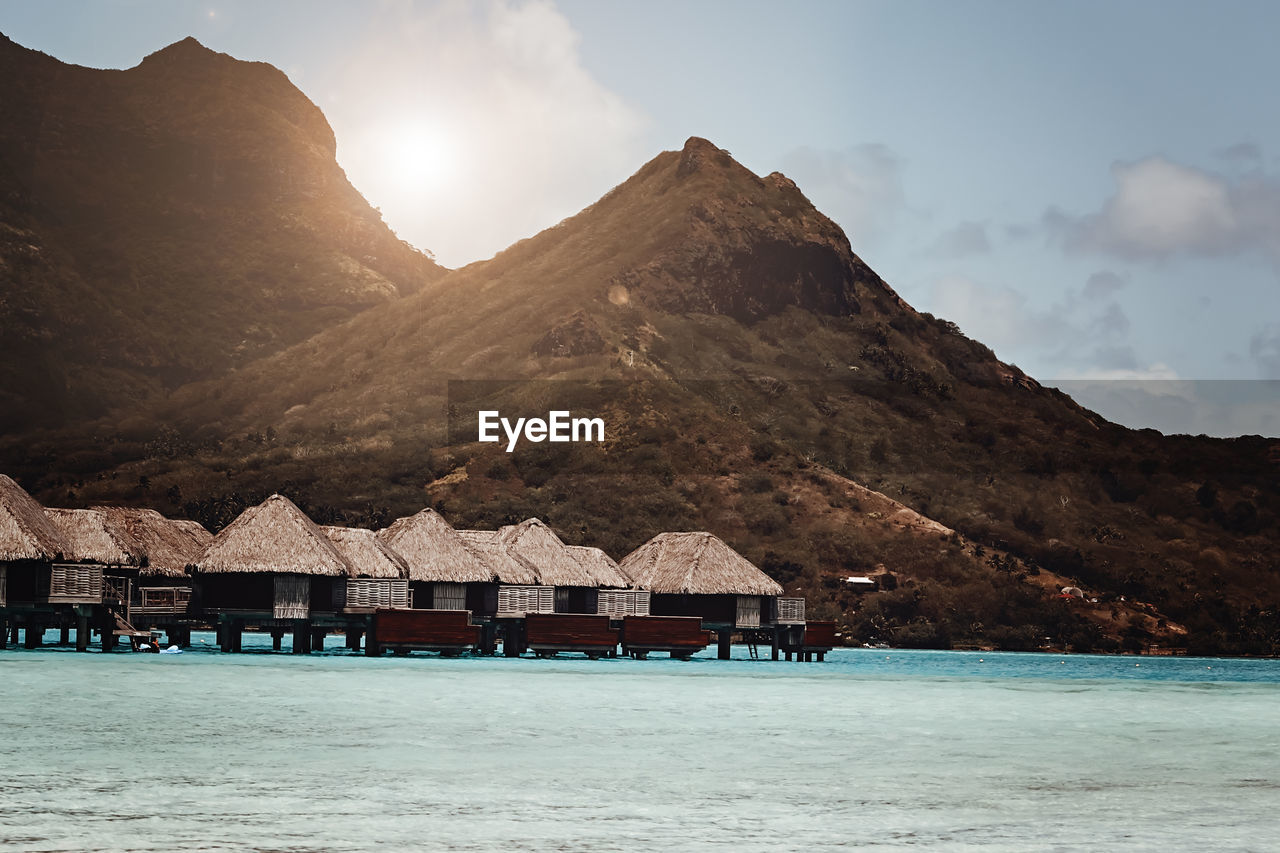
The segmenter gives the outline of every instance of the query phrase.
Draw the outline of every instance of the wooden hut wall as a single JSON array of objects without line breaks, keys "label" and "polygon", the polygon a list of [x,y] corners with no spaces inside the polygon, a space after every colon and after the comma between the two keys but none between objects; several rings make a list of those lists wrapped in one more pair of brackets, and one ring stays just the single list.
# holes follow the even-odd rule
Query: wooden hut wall
[{"label": "wooden hut wall", "polygon": [[555,613],[555,599],[554,588],[549,586],[499,586],[498,593],[497,616],[518,616],[530,613]]},{"label": "wooden hut wall", "polygon": [[37,576],[48,572],[49,564],[31,561],[12,561],[4,564],[7,578],[6,585],[6,596],[10,605],[34,603],[37,593]]},{"label": "wooden hut wall", "polygon": [[494,583],[468,583],[466,587],[466,597],[467,609],[476,615],[485,616],[493,616],[498,610],[498,585]]},{"label": "wooden hut wall", "polygon": [[617,618],[622,618],[628,616],[648,616],[650,612],[650,592],[646,590],[600,590],[598,594],[597,607],[597,613]]},{"label": "wooden hut wall", "polygon": [[[410,585],[411,591],[411,605],[413,609],[426,610],[447,610],[466,609],[466,593],[467,585],[432,581],[411,581]],[[454,587],[461,587],[460,591]]]},{"label": "wooden hut wall", "polygon": [[434,582],[432,592],[432,608],[439,610],[463,610],[467,609],[466,585],[461,583],[443,582]]},{"label": "wooden hut wall", "polygon": [[[180,584],[163,583],[159,585],[135,586],[131,612],[145,614],[182,614],[187,612],[192,598],[192,588],[190,584]],[[155,581],[160,582],[174,580],[169,578],[156,577]],[[152,579],[148,578],[149,585]]]},{"label": "wooden hut wall", "polygon": [[306,619],[310,617],[312,585],[312,579],[309,575],[279,574],[273,576],[273,619]]},{"label": "wooden hut wall", "polygon": [[770,606],[771,612],[769,621],[779,624],[802,624],[806,621],[805,608],[806,602],[804,598],[796,597],[779,597],[775,599],[766,597],[763,602]]},{"label": "wooden hut wall", "polygon": [[697,616],[709,623],[734,625],[737,617],[737,595],[704,595],[660,594],[654,593],[651,597],[651,614],[657,616]]},{"label": "wooden hut wall", "polygon": [[348,578],[346,582],[334,584],[333,606],[335,610],[362,611],[371,611],[379,608],[388,609],[407,609],[409,605],[409,588],[407,579],[375,578]]},{"label": "wooden hut wall", "polygon": [[598,610],[598,590],[594,588],[576,587],[556,587],[555,592],[555,613],[584,614],[596,614]]},{"label": "wooden hut wall", "polygon": [[48,603],[79,604],[101,603],[103,590],[103,569],[102,565],[82,564],[54,564],[46,571],[38,574],[37,600]]},{"label": "wooden hut wall", "polygon": [[761,596],[737,596],[735,626],[743,628],[756,628],[761,626]]},{"label": "wooden hut wall", "polygon": [[266,573],[228,573],[198,574],[193,580],[194,598],[199,608],[209,611],[245,611],[268,612],[273,610],[274,592],[273,576]]}]

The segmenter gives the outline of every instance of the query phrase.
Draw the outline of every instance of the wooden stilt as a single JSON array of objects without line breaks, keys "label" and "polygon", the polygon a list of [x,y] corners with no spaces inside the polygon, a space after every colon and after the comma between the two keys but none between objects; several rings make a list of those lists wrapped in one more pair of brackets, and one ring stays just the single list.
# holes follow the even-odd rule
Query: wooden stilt
[{"label": "wooden stilt", "polygon": [[346,628],[346,649],[352,651],[358,651],[360,647],[361,631],[359,628],[351,627]]},{"label": "wooden stilt", "polygon": [[818,662],[824,662],[825,658],[825,652],[820,651],[816,653]]},{"label": "wooden stilt", "polygon": [[28,649],[33,649],[42,645],[42,637],[44,629],[43,625],[39,623],[28,621],[24,633],[24,647]]},{"label": "wooden stilt", "polygon": [[781,628],[775,627],[773,631],[771,650],[771,661],[779,661],[779,656],[781,641]]},{"label": "wooden stilt", "polygon": [[12,622],[10,628],[10,642],[16,646],[19,642],[19,627],[16,622]]},{"label": "wooden stilt", "polygon": [[282,647],[283,631],[276,629],[271,630],[272,646],[273,651],[280,651]]},{"label": "wooden stilt", "polygon": [[87,651],[90,640],[90,631],[89,616],[87,612],[77,609],[76,616],[77,621],[76,628],[76,648],[78,652],[83,652]]},{"label": "wooden stilt", "polygon": [[310,651],[323,651],[326,637],[328,632],[323,629],[314,629],[311,633]]},{"label": "wooden stilt", "polygon": [[59,645],[70,645],[70,626],[64,621],[60,626]]},{"label": "wooden stilt", "polygon": [[521,637],[523,622],[518,620],[507,621],[504,627],[503,642],[504,656],[509,657],[517,657],[522,653],[521,644]]},{"label": "wooden stilt", "polygon": [[4,618],[0,618],[0,650],[6,649],[8,645],[9,635],[9,631],[7,623]]},{"label": "wooden stilt", "polygon": [[231,651],[235,653],[242,653],[243,635],[244,625],[242,621],[236,620],[231,624]]},{"label": "wooden stilt", "polygon": [[308,620],[295,620],[292,635],[292,654],[305,654],[309,652],[308,646],[310,641],[310,626]]}]

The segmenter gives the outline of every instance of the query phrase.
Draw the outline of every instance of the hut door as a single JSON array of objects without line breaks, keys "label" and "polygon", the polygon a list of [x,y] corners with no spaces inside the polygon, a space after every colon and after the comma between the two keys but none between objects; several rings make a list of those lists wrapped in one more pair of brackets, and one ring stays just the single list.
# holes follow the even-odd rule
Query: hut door
[{"label": "hut door", "polygon": [[433,609],[442,610],[466,610],[466,589],[465,584],[459,583],[435,582],[433,590]]},{"label": "hut door", "polygon": [[303,575],[274,575],[274,596],[273,619],[304,619],[309,618],[311,583],[311,577]]},{"label": "hut door", "polygon": [[737,596],[737,612],[735,626],[742,628],[756,628],[760,626],[760,598],[756,596]]}]

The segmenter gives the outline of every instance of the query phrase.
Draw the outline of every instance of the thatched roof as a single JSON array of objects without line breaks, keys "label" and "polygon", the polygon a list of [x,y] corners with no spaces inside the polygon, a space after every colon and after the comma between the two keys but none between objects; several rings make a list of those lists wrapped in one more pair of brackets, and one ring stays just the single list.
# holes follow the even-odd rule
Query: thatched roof
[{"label": "thatched roof", "polygon": [[402,556],[408,564],[410,579],[416,581],[432,581],[462,583],[492,581],[493,574],[465,545],[457,532],[434,510],[427,508],[412,516],[398,519],[387,528],[378,532],[378,538]]},{"label": "thatched roof", "polygon": [[203,525],[196,521],[184,519],[169,519],[169,524],[176,527],[184,532],[199,544],[201,549],[205,546],[212,540],[213,536]]},{"label": "thatched roof", "polygon": [[182,577],[186,575],[186,568],[213,537],[197,522],[169,520],[155,510],[118,507],[97,506],[90,508],[106,517],[109,528],[139,548],[143,557],[140,576]]},{"label": "thatched roof", "polygon": [[499,530],[499,537],[509,552],[518,556],[535,568],[542,584],[556,586],[593,587],[597,585],[592,573],[569,551],[567,547],[547,525],[537,518],[530,518],[516,525],[506,526]]},{"label": "thatched roof", "polygon": [[352,567],[352,577],[400,579],[409,577],[408,565],[404,558],[379,539],[374,531],[366,529],[324,526],[320,528]]},{"label": "thatched roof", "polygon": [[510,553],[502,542],[498,531],[460,530],[456,531],[466,546],[486,567],[498,583],[513,585],[539,585],[539,577],[535,568],[517,555]]},{"label": "thatched roof", "polygon": [[62,534],[69,547],[63,556],[68,561],[100,564],[114,566],[126,566],[139,567],[146,559],[141,546],[122,529],[111,522],[105,514],[94,509],[71,509],[49,508],[44,511]]},{"label": "thatched roof", "polygon": [[276,494],[257,506],[249,508],[217,535],[193,561],[195,568],[204,573],[267,573],[345,576],[352,572],[345,559],[320,529],[287,498]]},{"label": "thatched roof", "polygon": [[35,560],[50,560],[61,559],[70,548],[63,535],[46,514],[40,504],[7,475],[0,474],[0,561]]},{"label": "thatched roof", "polygon": [[657,535],[625,558],[619,566],[636,586],[660,594],[695,594],[780,595],[783,591],[781,586],[715,536],[706,532],[669,532]]},{"label": "thatched roof", "polygon": [[593,579],[593,586],[605,588],[625,588],[631,586],[630,580],[623,573],[616,562],[602,550],[595,547],[566,545],[568,550],[580,563]]}]

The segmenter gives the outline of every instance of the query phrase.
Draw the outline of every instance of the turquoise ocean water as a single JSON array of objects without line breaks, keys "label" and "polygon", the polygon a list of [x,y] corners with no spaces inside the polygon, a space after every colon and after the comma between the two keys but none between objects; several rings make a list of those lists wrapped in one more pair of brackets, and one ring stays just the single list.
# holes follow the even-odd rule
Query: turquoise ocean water
[{"label": "turquoise ocean water", "polygon": [[179,656],[83,653],[54,648],[0,651],[0,851],[726,850],[1041,850],[1260,851],[1280,849],[1280,661],[841,650],[820,665],[750,660],[739,646],[732,661],[624,660],[391,657],[369,659],[343,651],[300,657],[271,653],[219,655],[209,635],[196,635],[194,649]]}]

